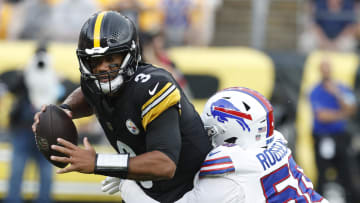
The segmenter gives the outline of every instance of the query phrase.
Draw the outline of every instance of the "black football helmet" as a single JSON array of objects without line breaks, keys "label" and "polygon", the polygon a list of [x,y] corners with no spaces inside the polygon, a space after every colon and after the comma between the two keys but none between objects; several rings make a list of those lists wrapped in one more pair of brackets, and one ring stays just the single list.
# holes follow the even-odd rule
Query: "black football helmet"
[{"label": "black football helmet", "polygon": [[[133,75],[137,68],[138,64],[141,59],[139,47],[139,40],[135,25],[130,19],[115,11],[103,11],[95,14],[88,19],[84,24],[81,30],[79,38],[77,52],[82,80],[92,91],[97,93],[112,94],[116,92],[121,86],[125,82]],[[92,62],[97,57],[108,56],[106,55],[119,54],[124,55],[124,58],[118,69],[105,73],[94,74],[92,70],[95,66]],[[109,78],[108,82],[101,82],[100,78],[108,77]],[[110,74],[114,76],[114,72],[117,72],[116,77],[111,77]]]}]

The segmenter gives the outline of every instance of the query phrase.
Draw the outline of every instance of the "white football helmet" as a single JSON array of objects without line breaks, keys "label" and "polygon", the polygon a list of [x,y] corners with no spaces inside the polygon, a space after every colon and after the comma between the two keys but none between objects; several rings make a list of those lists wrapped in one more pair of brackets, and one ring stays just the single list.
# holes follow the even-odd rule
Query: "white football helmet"
[{"label": "white football helmet", "polygon": [[201,116],[208,134],[211,138],[214,145],[217,146],[227,143],[233,143],[238,145],[244,149],[251,147],[261,147],[266,146],[268,140],[270,140],[273,136],[274,127],[273,108],[269,101],[261,94],[251,89],[240,87],[231,87],[218,92],[209,99],[206,104],[203,112]]}]

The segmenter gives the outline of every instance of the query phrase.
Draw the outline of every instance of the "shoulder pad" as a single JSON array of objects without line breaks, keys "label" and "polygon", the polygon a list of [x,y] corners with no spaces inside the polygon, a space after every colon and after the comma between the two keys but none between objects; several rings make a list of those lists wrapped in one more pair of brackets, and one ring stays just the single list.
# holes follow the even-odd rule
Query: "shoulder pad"
[{"label": "shoulder pad", "polygon": [[155,119],[162,113],[166,110],[171,107],[179,104],[181,96],[180,91],[177,86],[175,80],[174,82],[170,76],[169,77],[166,71],[161,70],[157,68],[152,68],[151,66],[150,70],[144,71],[134,76],[134,82],[137,83],[135,91],[137,92],[137,97],[139,98],[141,109],[142,125],[145,130],[148,124]]},{"label": "shoulder pad", "polygon": [[230,154],[230,150],[231,146],[230,147],[226,146],[220,146],[210,151],[202,165],[200,169],[199,177],[206,176],[219,176],[223,175],[227,173],[233,172],[235,171],[235,167],[231,158]]}]

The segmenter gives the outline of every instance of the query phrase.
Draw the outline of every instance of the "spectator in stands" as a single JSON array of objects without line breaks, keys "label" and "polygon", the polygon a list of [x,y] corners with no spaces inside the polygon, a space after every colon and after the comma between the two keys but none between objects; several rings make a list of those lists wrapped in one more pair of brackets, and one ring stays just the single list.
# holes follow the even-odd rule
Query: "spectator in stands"
[{"label": "spectator in stands", "polygon": [[188,38],[188,42],[190,45],[203,46],[209,46],[212,42],[215,29],[215,22],[216,12],[218,8],[222,5],[223,0],[192,0],[195,5],[191,13],[191,20],[189,34],[191,37]]},{"label": "spectator in stands", "polygon": [[11,0],[3,0],[5,1],[0,1],[0,39],[2,40],[7,38],[8,33],[8,29],[11,17],[12,11],[13,13],[13,8],[17,1]]},{"label": "spectator in stands", "polygon": [[139,28],[140,32],[151,32],[154,30],[162,30],[163,28],[163,13],[161,9],[162,0],[137,0],[141,8],[139,11],[138,22],[139,24]]},{"label": "spectator in stands", "polygon": [[346,126],[350,117],[356,112],[356,103],[354,94],[350,88],[334,80],[331,75],[331,69],[332,69],[330,61],[325,60],[320,63],[320,71],[322,79],[320,83],[315,86],[310,95],[310,100],[312,107],[314,119],[313,124],[313,136],[315,143],[315,155],[318,172],[317,191],[322,194],[332,202],[329,194],[331,189],[329,187],[334,183],[342,185],[343,189],[346,193],[347,202],[351,202],[351,194],[352,188],[350,174],[348,170],[350,162],[349,161],[348,149],[350,148],[350,136],[347,132]]},{"label": "spectator in stands", "polygon": [[59,91],[60,84],[57,79],[52,70],[50,58],[46,51],[45,47],[39,46],[34,56],[26,67],[24,71],[15,71],[4,73],[0,79],[2,83],[6,85],[8,90],[15,95],[15,100],[10,115],[10,124],[11,140],[13,148],[13,154],[11,164],[8,194],[3,203],[19,203],[23,202],[21,192],[23,174],[27,160],[33,158],[37,164],[40,176],[40,180],[38,196],[36,202],[39,203],[48,203],[52,202],[51,194],[52,182],[52,166],[39,151],[36,146],[33,133],[31,129],[32,122],[35,112],[39,110],[40,106],[43,102],[55,102],[61,91]]},{"label": "spectator in stands", "polygon": [[308,25],[305,31],[301,36],[299,41],[300,51],[307,52],[317,49],[323,49],[337,51],[343,51],[348,52],[355,51],[356,47],[356,25],[357,11],[356,7],[358,6],[355,0],[310,0],[308,10],[309,14],[310,13]]},{"label": "spectator in stands", "polygon": [[14,13],[12,14],[11,21],[8,28],[8,35],[7,35],[9,39],[40,39],[47,38],[49,34],[49,30],[52,8],[51,0],[19,0],[20,2],[14,5],[13,9]]},{"label": "spectator in stands", "polygon": [[138,15],[141,10],[144,9],[142,4],[138,1],[140,0],[117,0],[119,1],[114,1],[114,2],[106,6],[105,6],[104,10],[114,10],[119,12],[123,15],[127,16],[129,18],[138,26]]},{"label": "spectator in stands", "polygon": [[54,4],[51,22],[51,39],[58,41],[69,42],[77,42],[78,38],[78,28],[82,26],[83,23],[87,20],[88,16],[90,16],[98,10],[99,8],[95,1],[91,0],[62,0],[62,1],[55,5]]},{"label": "spectator in stands", "polygon": [[193,0],[162,0],[162,7],[164,15],[164,31],[165,37],[166,47],[178,46],[182,46],[187,44],[187,39],[191,21],[190,22],[190,17],[191,12],[194,8]]},{"label": "spectator in stands", "polygon": [[132,19],[137,25],[140,32],[145,32],[149,33],[155,30],[163,30],[165,38],[165,47],[188,45],[188,44],[197,45],[207,45],[210,43],[213,32],[214,22],[214,14],[217,7],[221,4],[222,0],[209,0],[205,1],[201,0],[121,0],[105,6],[105,10],[115,10]]},{"label": "spectator in stands", "polygon": [[146,62],[150,63],[163,68],[170,72],[175,79],[179,84],[188,98],[192,98],[192,94],[189,86],[186,79],[180,70],[176,66],[174,62],[168,57],[167,52],[164,46],[165,41],[163,33],[160,31],[154,31],[152,32],[140,33],[140,38],[142,54],[143,57]]}]

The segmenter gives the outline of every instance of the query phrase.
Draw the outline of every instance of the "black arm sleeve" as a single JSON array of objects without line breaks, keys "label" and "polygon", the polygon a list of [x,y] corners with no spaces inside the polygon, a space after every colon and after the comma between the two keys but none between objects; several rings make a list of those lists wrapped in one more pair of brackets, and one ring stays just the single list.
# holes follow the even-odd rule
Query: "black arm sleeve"
[{"label": "black arm sleeve", "polygon": [[157,150],[162,152],[170,158],[177,164],[178,163],[181,147],[181,137],[179,117],[180,117],[178,108],[174,106],[168,109],[151,122],[148,126],[146,138],[146,147],[147,151],[152,151]]}]

